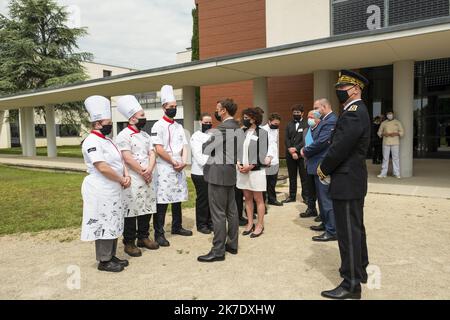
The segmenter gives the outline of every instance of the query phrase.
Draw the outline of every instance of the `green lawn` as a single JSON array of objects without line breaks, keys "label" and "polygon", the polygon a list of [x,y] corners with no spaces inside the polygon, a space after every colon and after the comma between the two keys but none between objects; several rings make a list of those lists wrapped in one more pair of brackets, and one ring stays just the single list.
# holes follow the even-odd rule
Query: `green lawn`
[{"label": "green lawn", "polygon": [[[75,145],[77,146],[59,146],[57,149],[57,153],[59,157],[69,157],[82,158],[82,155],[81,146]],[[22,153],[22,148],[20,147],[13,147],[15,148],[0,149],[0,154],[8,154],[21,155]],[[47,147],[37,147],[36,152],[38,156],[47,156]]]},{"label": "green lawn", "polygon": [[[0,165],[0,222],[0,235],[27,232],[36,232],[46,230],[80,226],[82,218],[81,184],[85,174],[71,173],[57,173],[14,168]],[[183,208],[192,208],[195,204],[195,190],[192,181],[188,178],[189,194],[189,201],[183,203]]]}]

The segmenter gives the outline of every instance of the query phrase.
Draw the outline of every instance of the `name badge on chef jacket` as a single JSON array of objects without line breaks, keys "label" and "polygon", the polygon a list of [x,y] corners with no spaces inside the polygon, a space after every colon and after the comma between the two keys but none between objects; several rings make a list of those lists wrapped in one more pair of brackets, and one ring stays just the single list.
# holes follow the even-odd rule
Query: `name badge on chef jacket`
[{"label": "name badge on chef jacket", "polygon": [[258,136],[254,136],[254,135],[249,138],[254,141],[258,141]]}]

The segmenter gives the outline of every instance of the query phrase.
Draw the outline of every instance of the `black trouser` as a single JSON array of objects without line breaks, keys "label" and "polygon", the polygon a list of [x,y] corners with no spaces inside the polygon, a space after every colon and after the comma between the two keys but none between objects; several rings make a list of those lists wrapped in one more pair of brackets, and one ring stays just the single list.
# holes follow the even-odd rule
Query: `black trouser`
[{"label": "black trouser", "polygon": [[313,175],[307,174],[306,181],[308,187],[309,195],[307,202],[307,205],[309,209],[316,211],[316,205],[317,195],[315,183],[315,175]]},{"label": "black trouser", "polygon": [[286,157],[289,179],[289,196],[294,199],[296,199],[297,191],[297,171],[300,176],[302,190],[301,194],[304,201],[307,202],[309,197],[309,192],[307,182],[307,174],[305,166],[304,159],[300,157],[298,160],[294,160],[290,154],[287,154]]},{"label": "black trouser", "polygon": [[373,156],[372,154],[373,163],[381,163],[383,159],[382,150],[382,144],[374,144],[373,147]]},{"label": "black trouser", "polygon": [[238,214],[239,219],[244,219],[243,212],[244,207],[243,200],[243,192],[242,190],[235,187],[235,198]]},{"label": "black trouser", "polygon": [[128,217],[124,219],[124,224],[123,241],[125,244],[129,243],[133,243],[137,239],[145,239],[149,237],[149,231],[151,218],[152,214],[146,214],[148,215],[143,215],[135,217]]},{"label": "black trouser", "polygon": [[[155,240],[160,237],[164,236],[164,232],[165,218],[167,210],[169,204],[157,204],[157,212],[154,218]],[[180,230],[182,227],[182,217],[181,202],[171,204],[172,214],[172,232]]]},{"label": "black trouser", "polygon": [[267,199],[269,203],[273,203],[277,201],[276,193],[276,189],[275,191],[278,175],[278,173],[277,173],[273,175],[268,175],[266,176],[267,186]]},{"label": "black trouser", "polygon": [[341,260],[341,264],[340,271],[341,275],[344,279],[341,285],[351,291],[357,291],[361,290],[361,280],[367,277],[366,269],[369,263],[363,215],[364,199],[352,200],[333,200],[333,205],[336,223],[336,229]]},{"label": "black trouser", "polygon": [[204,175],[198,175],[190,174],[196,190],[196,223],[197,229],[208,228],[212,228],[212,223],[210,210],[209,206],[208,195],[208,183],[204,179]]}]

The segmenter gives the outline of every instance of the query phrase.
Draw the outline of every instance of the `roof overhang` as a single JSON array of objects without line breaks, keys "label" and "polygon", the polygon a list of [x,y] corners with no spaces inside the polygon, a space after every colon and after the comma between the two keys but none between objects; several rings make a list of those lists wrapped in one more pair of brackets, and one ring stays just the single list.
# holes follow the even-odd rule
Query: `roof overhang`
[{"label": "roof overhang", "polygon": [[249,80],[261,77],[273,77],[306,74],[319,70],[338,70],[342,68],[355,68],[381,66],[404,60],[424,60],[450,57],[450,18],[442,18],[423,22],[371,31],[339,36],[274,47],[238,54],[182,64],[134,72],[108,78],[97,79],[54,88],[49,88],[2,97],[0,97],[0,109],[8,109],[39,106],[82,100],[91,95],[117,96],[127,94],[158,91],[163,84],[168,83],[177,88],[188,86],[203,86]]}]

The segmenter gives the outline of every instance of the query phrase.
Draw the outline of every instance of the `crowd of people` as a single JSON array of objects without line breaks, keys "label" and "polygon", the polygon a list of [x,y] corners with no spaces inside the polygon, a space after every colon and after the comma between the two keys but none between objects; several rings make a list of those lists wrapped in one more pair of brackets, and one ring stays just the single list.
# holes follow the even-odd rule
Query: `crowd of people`
[{"label": "crowd of people", "polygon": [[[154,250],[171,245],[165,236],[165,216],[170,203],[172,212],[171,234],[188,237],[194,234],[183,227],[181,203],[189,198],[185,171],[190,147],[192,160],[191,175],[196,191],[195,207],[197,232],[214,235],[210,252],[197,257],[198,262],[224,261],[226,253],[237,254],[239,235],[259,238],[265,231],[264,217],[267,212],[266,204],[280,206],[297,200],[297,180],[299,174],[301,185],[301,199],[308,208],[300,214],[300,218],[313,218],[318,224],[310,228],[321,233],[311,239],[318,242],[338,241],[342,261],[339,271],[344,280],[336,289],[322,292],[323,297],[340,299],[361,297],[361,284],[367,281],[368,258],[363,217],[364,198],[367,191],[367,172],[365,160],[370,141],[371,125],[366,106],[361,99],[361,92],[369,83],[362,75],[343,69],[336,85],[336,93],[343,108],[340,116],[335,114],[328,99],[324,98],[315,101],[312,110],[306,115],[303,105],[292,106],[292,119],[287,123],[285,140],[286,160],[289,176],[289,195],[283,202],[278,201],[275,188],[279,169],[279,129],[282,119],[278,113],[269,114],[267,122],[263,124],[263,110],[257,107],[244,108],[240,113],[240,123],[236,120],[239,106],[231,99],[218,100],[214,114],[201,113],[200,128],[189,138],[181,124],[176,122],[177,105],[172,86],[166,85],[161,88],[161,102],[164,116],[152,126],[150,134],[143,130],[146,120],[144,110],[133,95],[122,96],[117,102],[117,110],[128,119],[128,125],[113,140],[108,137],[112,130],[110,100],[101,96],[92,96],[86,99],[85,106],[89,114],[92,130],[83,143],[82,150],[89,174],[82,183],[83,207],[82,240],[94,241],[99,271],[122,272],[130,262],[117,258],[117,240],[123,235],[124,250],[131,257],[141,257],[143,248]],[[390,129],[395,124],[383,122],[378,131],[379,136],[395,138]],[[383,151],[396,153],[390,141],[383,145]],[[153,215],[154,241],[150,236],[150,224]],[[213,116],[220,123],[213,128]]]}]

